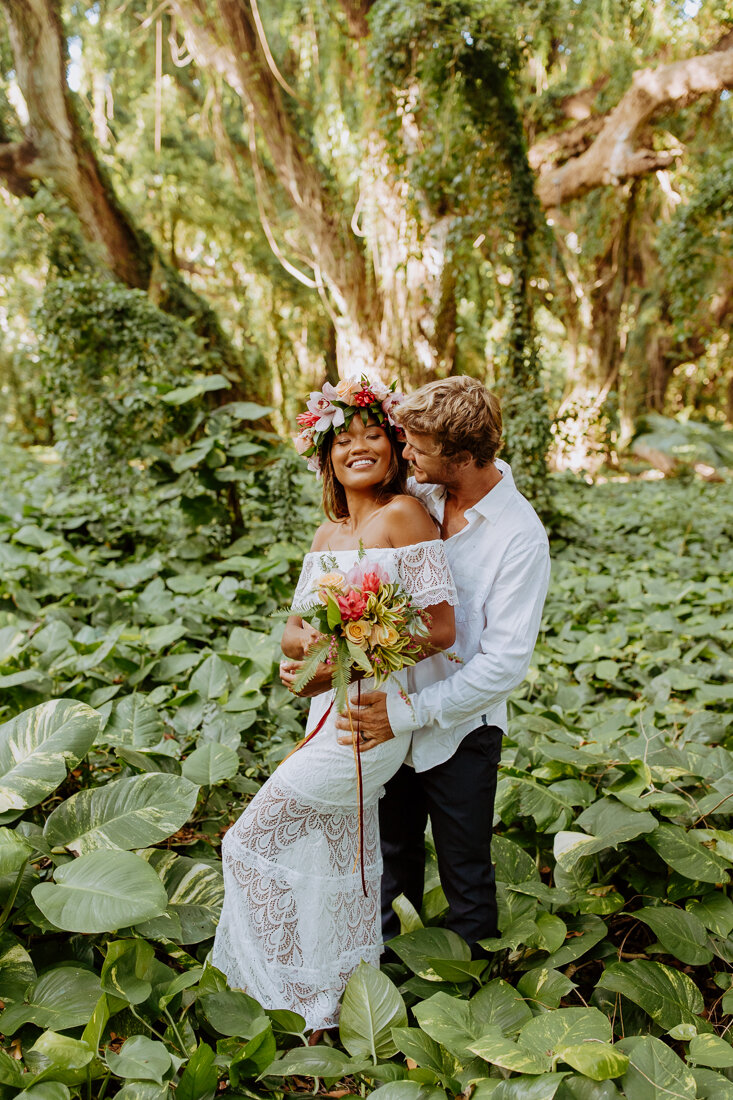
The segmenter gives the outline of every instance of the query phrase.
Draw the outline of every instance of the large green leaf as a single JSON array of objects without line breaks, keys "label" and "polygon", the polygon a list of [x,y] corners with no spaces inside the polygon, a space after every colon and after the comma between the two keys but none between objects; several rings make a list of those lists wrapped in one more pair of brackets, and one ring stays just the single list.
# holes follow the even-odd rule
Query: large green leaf
[{"label": "large green leaf", "polygon": [[470,1047],[473,1052],[486,1061],[503,1069],[520,1073],[539,1074],[549,1073],[552,1066],[552,1061],[549,1055],[542,1052],[530,1050],[504,1037],[496,1028],[493,1032],[473,1042]]},{"label": "large green leaf", "polygon": [[68,931],[88,933],[112,931],[158,916],[165,911],[168,899],[163,885],[153,869],[140,857],[130,852],[106,849],[98,849],[56,868],[53,883],[42,883],[34,888],[33,897],[40,910],[54,926]]},{"label": "large green leaf", "polygon": [[17,872],[29,858],[32,854],[34,849],[27,839],[15,830],[0,827],[0,875],[11,875]]},{"label": "large green leaf", "polygon": [[215,654],[211,654],[202,662],[192,676],[189,685],[191,690],[196,691],[206,699],[217,699],[224,694],[229,685],[232,666]]},{"label": "large green leaf", "polygon": [[683,876],[693,880],[721,884],[729,882],[728,865],[725,860],[705,846],[702,839],[693,831],[688,832],[679,826],[668,824],[662,824],[646,840],[660,857]]},{"label": "large green leaf", "polygon": [[206,1018],[214,1030],[223,1035],[249,1039],[260,1032],[268,1023],[263,1009],[255,999],[240,990],[224,990],[222,991],[203,994],[199,999],[199,1003]]},{"label": "large green leaf", "polygon": [[733,901],[721,892],[709,894],[698,900],[694,899],[685,903],[686,909],[695,916],[704,926],[719,936],[727,938],[733,930]]},{"label": "large green leaf", "polygon": [[390,939],[390,949],[416,973],[429,976],[434,974],[430,961],[434,958],[467,962],[471,959],[470,948],[459,936],[449,930],[432,927],[424,927]]},{"label": "large green leaf", "polygon": [[192,1055],[182,1075],[176,1090],[176,1100],[213,1100],[217,1087],[220,1072],[215,1064],[215,1054],[211,1047],[202,1041]]},{"label": "large green leaf", "polygon": [[683,962],[692,965],[703,965],[712,961],[713,953],[708,944],[708,939],[704,925],[693,913],[671,906],[644,907],[633,915],[649,926],[657,937],[664,948]]},{"label": "large green leaf", "polygon": [[596,854],[610,848],[615,848],[644,834],[654,833],[658,826],[657,819],[649,812],[632,810],[613,799],[605,798],[595,803],[581,814],[577,821],[590,835],[577,832],[560,832],[555,836],[554,849],[555,857],[565,871],[570,871],[580,857]]},{"label": "large green leaf", "polygon": [[237,752],[230,746],[216,742],[208,742],[195,749],[183,762],[182,767],[183,775],[190,781],[202,786],[215,784],[231,778],[237,773],[239,766],[239,758]]},{"label": "large green leaf", "polygon": [[549,1051],[556,1052],[562,1049],[589,1041],[607,1043],[612,1040],[612,1031],[610,1022],[606,1016],[596,1008],[565,1008],[541,1014],[528,1021],[522,1028],[519,1034],[518,1041],[524,1048],[539,1055]]},{"label": "large green leaf", "polygon": [[[185,944],[197,943],[213,935],[220,916],[224,895],[223,877],[219,865],[213,865],[158,849],[149,849],[141,855],[155,870],[166,890],[168,899],[167,913],[180,923],[180,941]],[[136,929],[146,935],[145,925]]]},{"label": "large green leaf", "polygon": [[140,1004],[150,996],[152,989],[151,979],[154,948],[142,939],[111,941],[107,946],[107,950],[101,973],[101,984],[104,991],[114,996],[122,998],[132,1004]]},{"label": "large green leaf", "polygon": [[561,1060],[582,1074],[598,1082],[620,1077],[627,1069],[629,1064],[628,1057],[609,1043],[593,1041],[587,1041],[579,1044],[562,1047],[558,1051]]},{"label": "large green leaf", "polygon": [[403,1001],[395,986],[383,973],[363,961],[350,978],[346,986],[342,1001],[339,1028],[340,1040],[353,1057],[371,1057],[376,1065],[379,1059],[392,1056],[396,1050],[392,1034],[392,1028],[406,1027],[407,1023],[407,1012]]},{"label": "large green leaf", "polygon": [[171,1057],[165,1045],[142,1035],[133,1035],[126,1040],[118,1053],[108,1049],[106,1053],[106,1061],[111,1071],[118,1077],[150,1080],[160,1083],[171,1064]]},{"label": "large green leaf", "polygon": [[651,1036],[634,1036],[620,1041],[617,1046],[629,1059],[630,1064],[620,1083],[627,1100],[694,1100],[697,1094],[695,1080],[680,1058],[663,1041]]},{"label": "large green leaf", "polygon": [[56,699],[23,712],[0,727],[0,813],[11,810],[21,810],[35,805],[51,794],[65,778],[67,768],[74,768],[86,754],[93,743],[101,721],[98,713],[85,704],[69,699]]},{"label": "large green leaf", "polygon": [[269,1065],[263,1072],[263,1076],[280,1076],[287,1077],[298,1076],[338,1078],[348,1073],[365,1069],[371,1064],[367,1059],[355,1061],[336,1048],[323,1045],[317,1045],[312,1047],[299,1047],[288,1051]]},{"label": "large green leaf", "polygon": [[399,1027],[392,1029],[392,1037],[398,1051],[414,1061],[418,1067],[429,1069],[435,1073],[443,1080],[453,1076],[459,1066],[457,1060],[447,1052],[434,1040],[418,1028]]},{"label": "large green leaf", "polygon": [[179,829],[193,813],[199,788],[182,776],[159,773],[150,773],[109,782],[100,787],[80,791],[55,809],[46,821],[44,836],[53,847],[64,847],[81,854],[100,848],[132,849],[146,847],[165,839]]},{"label": "large green leaf", "polygon": [[704,1006],[702,995],[697,987],[689,977],[680,971],[649,960],[634,960],[627,963],[621,962],[613,963],[606,967],[598,982],[600,987],[622,994],[643,1009],[664,1029],[668,1030],[681,1023],[691,1023],[700,1027],[701,1021],[699,1016]]},{"label": "large green leaf", "polygon": [[690,1042],[689,1049],[689,1060],[695,1064],[713,1068],[729,1069],[733,1068],[733,1046],[720,1036],[709,1034],[695,1036]]},{"label": "large green leaf", "polygon": [[0,988],[3,1002],[8,1003],[22,1000],[27,989],[36,980],[36,972],[28,952],[14,935],[6,933],[0,937]]},{"label": "large green leaf", "polygon": [[105,744],[127,746],[140,749],[153,747],[160,742],[165,731],[165,726],[156,708],[146,701],[143,695],[134,694],[126,696],[114,704],[110,718],[99,739]]},{"label": "large green leaf", "polygon": [[520,994],[508,982],[497,978],[485,984],[470,1001],[471,1016],[476,1026],[483,1028],[482,1034],[497,1026],[503,1035],[513,1035],[527,1022],[531,1019],[532,1014],[531,1010]]},{"label": "large green leaf", "polygon": [[59,967],[47,972],[29,988],[23,1001],[13,1005],[0,1016],[0,1031],[10,1036],[24,1023],[32,1023],[42,1028],[57,1031],[63,1031],[86,1024],[93,1012],[101,992],[100,980],[97,975],[77,967]]}]

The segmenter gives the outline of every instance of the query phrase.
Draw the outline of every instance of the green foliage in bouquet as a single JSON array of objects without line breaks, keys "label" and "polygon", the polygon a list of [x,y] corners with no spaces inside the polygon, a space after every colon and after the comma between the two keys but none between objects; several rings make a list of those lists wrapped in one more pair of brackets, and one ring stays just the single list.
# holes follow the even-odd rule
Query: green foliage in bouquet
[{"label": "green foliage in bouquet", "polygon": [[415,604],[412,598],[398,582],[388,580],[379,567],[363,561],[345,576],[337,568],[323,574],[312,584],[318,596],[315,602],[295,610],[319,632],[320,636],[311,646],[293,685],[298,692],[312,680],[321,662],[331,665],[336,708],[340,709],[346,702],[347,690],[355,668],[373,678],[376,686],[384,685],[392,673],[415,664],[423,649],[421,642],[429,635],[429,616]]}]

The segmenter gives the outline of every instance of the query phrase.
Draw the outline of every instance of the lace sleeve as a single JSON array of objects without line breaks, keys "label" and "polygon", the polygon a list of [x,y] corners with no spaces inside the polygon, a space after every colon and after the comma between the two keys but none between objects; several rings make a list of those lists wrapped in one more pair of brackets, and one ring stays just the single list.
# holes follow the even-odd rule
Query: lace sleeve
[{"label": "lace sleeve", "polygon": [[434,540],[400,548],[396,551],[399,579],[419,607],[424,608],[444,601],[454,606],[459,602],[456,589],[441,540]]},{"label": "lace sleeve", "polygon": [[301,610],[312,605],[317,601],[311,589],[316,561],[313,555],[307,555],[305,559],[292,601],[291,607],[294,611]]}]

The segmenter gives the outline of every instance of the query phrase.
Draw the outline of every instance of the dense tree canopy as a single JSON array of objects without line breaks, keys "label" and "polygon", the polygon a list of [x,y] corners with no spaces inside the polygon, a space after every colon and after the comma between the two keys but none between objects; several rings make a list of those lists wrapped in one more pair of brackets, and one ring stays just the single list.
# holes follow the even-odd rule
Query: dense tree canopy
[{"label": "dense tree canopy", "polygon": [[[476,374],[501,390],[509,411],[508,446],[528,478],[541,469],[554,418],[556,459],[607,451],[615,438],[630,439],[645,412],[681,411],[714,418],[731,414],[729,323],[732,309],[730,88],[733,84],[733,11],[721,0],[664,1],[542,0],[514,5],[503,0],[339,0],[259,0],[102,0],[90,3],[2,0],[6,33],[0,54],[0,178],[4,203],[1,371],[15,419],[31,434],[48,430],[50,404],[74,414],[49,385],[37,339],[61,320],[48,293],[55,279],[114,278],[178,320],[201,339],[197,353],[176,360],[181,371],[223,372],[240,396],[269,401],[288,418],[303,391],[326,373],[374,367],[410,386],[453,371]],[[100,370],[117,374],[113,355]]]}]

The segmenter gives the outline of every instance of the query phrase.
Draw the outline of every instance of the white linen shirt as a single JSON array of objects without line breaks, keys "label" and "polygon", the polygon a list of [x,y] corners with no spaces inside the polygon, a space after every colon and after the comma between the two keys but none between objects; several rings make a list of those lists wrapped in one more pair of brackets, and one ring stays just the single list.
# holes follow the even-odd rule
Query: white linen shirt
[{"label": "white linen shirt", "polygon": [[[441,654],[425,659],[408,671],[409,704],[401,695],[388,696],[387,712],[394,735],[413,733],[409,760],[418,772],[427,770],[449,759],[467,733],[482,725],[507,728],[507,698],[526,676],[535,644],[549,581],[550,567],[548,537],[532,506],[517,490],[508,463],[495,461],[503,479],[464,514],[468,525],[443,542],[458,594],[459,604],[456,608],[456,641],[450,652],[461,658],[460,664]],[[424,502],[433,516],[441,523],[445,504],[444,486],[418,484],[411,478],[408,490]]]}]

